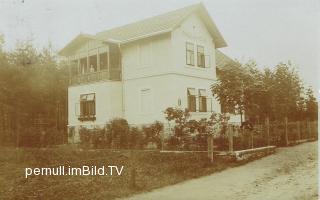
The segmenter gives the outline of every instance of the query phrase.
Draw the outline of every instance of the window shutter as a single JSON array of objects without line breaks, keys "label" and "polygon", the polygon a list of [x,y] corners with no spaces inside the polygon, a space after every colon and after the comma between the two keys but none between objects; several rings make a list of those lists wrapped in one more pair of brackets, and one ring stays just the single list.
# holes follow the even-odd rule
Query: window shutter
[{"label": "window shutter", "polygon": [[210,68],[211,66],[211,62],[210,55],[205,55],[205,68]]},{"label": "window shutter", "polygon": [[206,90],[204,89],[199,89],[199,96],[203,96],[206,97],[207,95]]},{"label": "window shutter", "polygon": [[187,91],[188,91],[188,95],[195,96],[196,94],[195,88],[188,88]]}]

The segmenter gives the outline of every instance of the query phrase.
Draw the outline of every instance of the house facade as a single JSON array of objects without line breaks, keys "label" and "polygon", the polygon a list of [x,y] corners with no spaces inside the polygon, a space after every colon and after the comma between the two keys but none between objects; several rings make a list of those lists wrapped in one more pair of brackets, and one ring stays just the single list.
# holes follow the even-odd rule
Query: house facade
[{"label": "house facade", "polygon": [[58,53],[68,59],[70,66],[70,78],[68,90],[68,126],[73,143],[79,140],[78,131],[81,126],[92,128],[105,125],[110,119],[122,117],[128,120],[129,124],[139,125],[152,123],[156,120],[166,122],[163,111],[169,107],[188,108],[192,118],[198,119],[209,117],[212,112],[220,112],[219,102],[213,98],[210,87],[216,79],[216,55],[223,56],[216,53],[218,48],[225,47],[226,43],[211,18],[202,4],[197,4],[131,24],[92,35],[80,34]]}]

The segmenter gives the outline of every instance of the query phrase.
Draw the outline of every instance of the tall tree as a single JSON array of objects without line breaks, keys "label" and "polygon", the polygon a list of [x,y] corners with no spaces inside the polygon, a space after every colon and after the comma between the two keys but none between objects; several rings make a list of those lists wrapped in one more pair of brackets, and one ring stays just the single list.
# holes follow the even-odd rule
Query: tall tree
[{"label": "tall tree", "polygon": [[317,120],[318,118],[318,104],[313,92],[312,88],[310,87],[309,87],[306,92],[306,101],[305,99],[306,107],[306,117],[310,120]]},{"label": "tall tree", "polygon": [[291,62],[286,63],[281,63],[276,66],[274,73],[274,79],[272,89],[272,94],[274,98],[274,111],[275,117],[279,120],[283,120],[284,117],[295,118],[294,112],[296,112],[298,103],[302,94],[302,83],[295,68],[292,67]]}]

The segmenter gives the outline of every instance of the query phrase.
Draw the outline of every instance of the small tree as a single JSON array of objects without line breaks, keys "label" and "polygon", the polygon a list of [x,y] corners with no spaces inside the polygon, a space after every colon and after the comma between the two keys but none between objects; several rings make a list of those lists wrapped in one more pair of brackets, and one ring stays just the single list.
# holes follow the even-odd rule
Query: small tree
[{"label": "small tree", "polygon": [[178,108],[177,108],[170,107],[165,110],[166,119],[170,122],[170,121],[174,121],[175,123],[175,135],[177,136],[181,136],[185,134],[185,130],[187,122],[190,116],[188,109],[182,110]]},{"label": "small tree", "polygon": [[161,136],[160,134],[163,129],[163,124],[161,122],[157,121],[152,124],[148,126],[143,126],[143,128],[142,129],[145,135],[145,142],[146,144],[150,142],[155,143],[159,149],[161,146]]},{"label": "small tree", "polygon": [[260,71],[256,69],[256,64],[254,61],[250,61],[243,65],[239,63],[230,64],[225,66],[218,71],[218,80],[211,86],[212,94],[219,100],[220,104],[224,106],[225,112],[232,113],[239,113],[241,116],[241,123],[243,120],[243,115],[245,111],[252,110],[256,106],[254,102],[255,96],[258,90],[260,82],[256,80],[260,75]]}]

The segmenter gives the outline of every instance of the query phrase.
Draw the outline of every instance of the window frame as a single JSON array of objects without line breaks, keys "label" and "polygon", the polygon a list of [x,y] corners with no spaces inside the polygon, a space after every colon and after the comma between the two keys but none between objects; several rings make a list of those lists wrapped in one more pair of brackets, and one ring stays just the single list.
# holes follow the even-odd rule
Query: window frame
[{"label": "window frame", "polygon": [[[188,42],[186,42],[186,47],[185,45],[186,49],[186,65],[193,66],[195,66],[195,54],[194,47],[195,47],[194,43]],[[192,50],[188,48],[188,45],[192,45]],[[189,53],[188,55],[189,52],[190,54],[190,63],[187,61],[189,61],[188,58]]]},{"label": "window frame", "polygon": [[196,105],[196,95],[191,93],[190,91],[193,90],[195,91],[195,88],[187,88],[187,104],[189,112],[194,112],[198,111],[196,109],[197,106]]},{"label": "window frame", "polygon": [[[207,100],[207,96],[206,91],[205,89],[200,89],[198,90],[199,100],[199,112],[208,112]],[[204,91],[204,94],[201,94],[201,91]]]},{"label": "window frame", "polygon": [[[201,68],[205,68],[206,67],[205,60],[205,53],[204,53],[205,51],[204,46],[200,45],[197,45],[197,66]],[[199,49],[202,49],[202,52],[199,51]],[[201,61],[203,62],[200,62]]]},{"label": "window frame", "polygon": [[[81,121],[86,121],[95,120],[96,118],[96,94],[94,93],[89,93],[87,94],[81,94],[80,97],[80,114],[78,118]],[[92,97],[92,96],[94,97],[89,99],[87,98]]]}]

